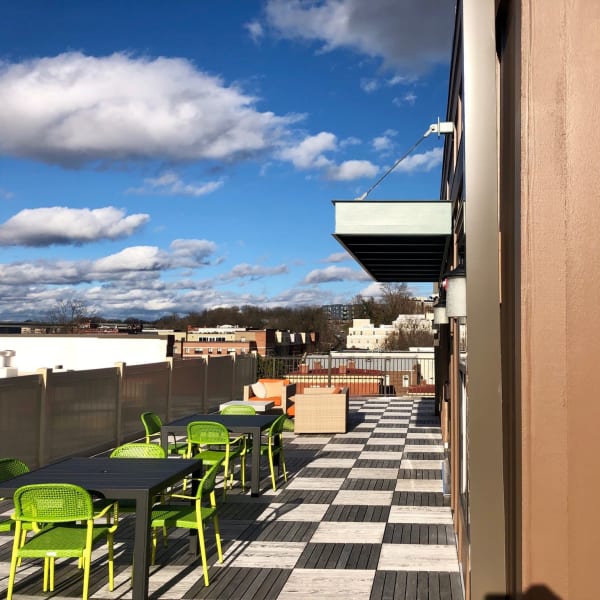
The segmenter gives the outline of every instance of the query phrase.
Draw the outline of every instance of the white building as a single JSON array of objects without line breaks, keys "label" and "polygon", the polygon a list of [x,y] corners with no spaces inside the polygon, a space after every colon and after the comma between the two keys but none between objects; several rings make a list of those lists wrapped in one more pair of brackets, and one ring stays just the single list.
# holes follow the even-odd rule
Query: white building
[{"label": "white building", "polygon": [[379,350],[383,348],[387,337],[394,329],[394,325],[384,325],[377,327],[371,323],[370,319],[353,319],[353,324],[348,333],[346,347],[350,349]]}]

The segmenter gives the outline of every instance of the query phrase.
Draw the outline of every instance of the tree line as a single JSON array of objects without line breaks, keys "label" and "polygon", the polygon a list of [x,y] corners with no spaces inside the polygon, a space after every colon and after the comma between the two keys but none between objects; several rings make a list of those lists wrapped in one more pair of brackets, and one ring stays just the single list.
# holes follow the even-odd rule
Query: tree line
[{"label": "tree line", "polygon": [[[110,319],[110,323],[120,323],[183,331],[190,327],[214,327],[229,325],[252,329],[272,329],[296,332],[317,332],[320,350],[324,351],[344,349],[350,323],[331,321],[322,307],[316,306],[288,307],[263,307],[250,305],[205,309],[184,314],[173,313],[161,316],[154,321],[130,318],[124,320]],[[424,308],[423,303],[412,298],[406,284],[385,284],[382,288],[382,295],[378,300],[357,296],[352,301],[354,318],[369,318],[374,325],[390,324],[401,314],[423,314]],[[77,297],[58,301],[46,316],[49,322],[59,325],[67,332],[74,332],[84,323],[101,324],[108,321],[101,316],[91,314],[85,302]],[[432,345],[432,336],[416,330],[396,332],[390,337],[387,349],[405,349],[411,346]]]}]

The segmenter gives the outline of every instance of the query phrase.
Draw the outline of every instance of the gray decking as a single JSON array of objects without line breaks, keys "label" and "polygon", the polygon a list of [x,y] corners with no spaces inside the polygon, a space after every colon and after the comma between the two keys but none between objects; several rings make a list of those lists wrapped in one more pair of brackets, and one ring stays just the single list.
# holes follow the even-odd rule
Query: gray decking
[{"label": "gray decking", "polygon": [[[159,547],[156,566],[151,568],[151,599],[208,598],[218,600],[300,600],[313,597],[322,600],[349,598],[353,600],[447,599],[463,600],[450,509],[442,491],[441,466],[444,454],[438,423],[433,414],[433,401],[427,398],[359,398],[351,401],[351,428],[348,434],[327,436],[286,434],[286,459],[289,475],[288,483],[272,492],[267,468],[262,468],[264,494],[257,499],[231,491],[219,512],[225,555],[224,564],[217,563],[212,527],[207,528],[211,585],[204,587],[200,562],[187,554],[187,531],[171,531],[168,548]],[[125,518],[116,535],[115,592],[108,592],[105,554],[101,549],[93,566],[90,599],[130,598],[132,516]],[[41,563],[30,561],[18,570],[14,598],[75,598],[81,596],[81,576],[73,564],[58,565],[55,594],[42,593]],[[12,537],[0,535],[0,597],[5,598]]]}]

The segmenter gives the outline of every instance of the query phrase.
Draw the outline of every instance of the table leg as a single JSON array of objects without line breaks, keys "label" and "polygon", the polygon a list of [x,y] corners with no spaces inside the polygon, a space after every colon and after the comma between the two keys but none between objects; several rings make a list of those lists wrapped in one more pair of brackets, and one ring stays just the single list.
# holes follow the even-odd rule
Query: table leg
[{"label": "table leg", "polygon": [[168,438],[169,434],[167,430],[163,427],[161,429],[160,437],[161,445],[167,454],[168,457],[168,451],[169,447],[168,442]]},{"label": "table leg", "polygon": [[132,596],[133,600],[147,600],[148,594],[149,561],[151,540],[149,519],[151,510],[151,497],[149,493],[145,493],[143,498],[136,498],[136,514],[135,533],[133,557],[133,585]]},{"label": "table leg", "polygon": [[259,496],[260,490],[260,458],[261,432],[259,427],[257,427],[252,429],[252,461],[251,484],[251,496],[255,497]]}]

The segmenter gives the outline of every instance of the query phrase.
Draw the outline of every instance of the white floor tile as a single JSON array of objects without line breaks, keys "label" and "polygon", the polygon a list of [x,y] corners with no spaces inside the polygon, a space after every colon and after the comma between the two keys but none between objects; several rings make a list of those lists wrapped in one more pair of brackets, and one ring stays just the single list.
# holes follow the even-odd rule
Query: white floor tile
[{"label": "white floor tile", "polygon": [[393,491],[388,491],[340,490],[331,504],[339,505],[358,505],[387,506],[391,504],[393,497]]},{"label": "white floor tile", "polygon": [[441,470],[443,462],[442,460],[414,460],[404,459],[399,467],[402,469],[413,469],[436,470]]},{"label": "white floor tile", "polygon": [[441,479],[399,479],[396,483],[395,491],[416,492],[442,492],[443,488]]},{"label": "white floor tile", "polygon": [[326,521],[320,523],[315,533],[310,540],[311,543],[343,543],[382,544],[386,523],[371,523]]},{"label": "white floor tile", "polygon": [[356,459],[328,458],[317,458],[309,463],[308,467],[315,468],[350,468],[354,466]]},{"label": "white floor tile", "polygon": [[296,569],[291,574],[278,597],[278,600],[298,600],[308,598],[317,598],[321,600],[340,600],[340,598],[350,598],[354,600],[369,600],[375,574],[374,570],[355,570],[345,569],[341,570],[329,569]]},{"label": "white floor tile", "polygon": [[231,567],[265,568],[268,565],[273,568],[293,569],[306,544],[298,542],[269,542],[257,541],[248,543],[244,541],[235,541],[228,547],[224,553],[224,563],[215,563],[216,566]]},{"label": "white floor tile", "polygon": [[395,544],[383,544],[378,565],[378,570],[389,570],[458,572],[459,568],[455,546],[447,545]]},{"label": "white floor tile", "polygon": [[378,479],[396,479],[398,474],[398,468],[353,468],[350,472],[348,476],[349,479],[367,479],[371,480]]},{"label": "white floor tile", "polygon": [[299,476],[288,482],[287,489],[316,490],[339,490],[344,482],[344,478],[332,478],[328,477],[318,478],[313,478]]},{"label": "white floor tile", "polygon": [[414,506],[391,506],[388,522],[393,523],[408,523],[431,524],[442,524],[453,525],[452,516],[450,507]]}]

